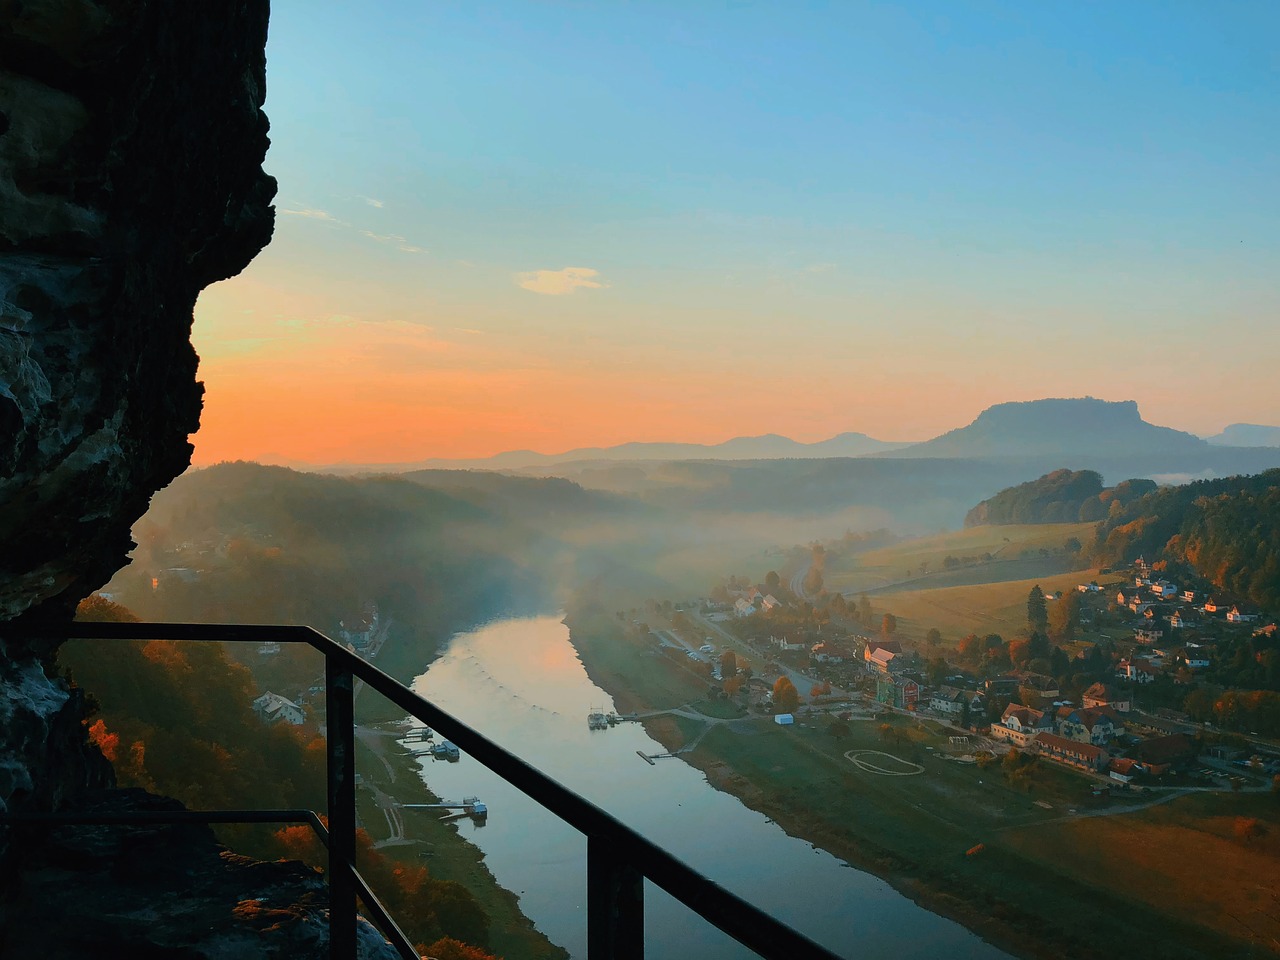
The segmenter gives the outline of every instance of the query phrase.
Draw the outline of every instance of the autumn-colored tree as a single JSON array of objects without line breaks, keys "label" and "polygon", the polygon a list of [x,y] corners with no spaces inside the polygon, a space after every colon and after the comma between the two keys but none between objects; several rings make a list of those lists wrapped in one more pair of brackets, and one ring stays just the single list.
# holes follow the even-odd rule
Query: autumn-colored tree
[{"label": "autumn-colored tree", "polygon": [[1234,822],[1234,835],[1242,842],[1247,843],[1260,838],[1266,834],[1267,830],[1266,825],[1256,818],[1237,816]]},{"label": "autumn-colored tree", "polygon": [[881,631],[885,636],[893,635],[897,629],[897,619],[892,613],[885,613],[882,618]]},{"label": "autumn-colored tree", "polygon": [[891,724],[887,723],[883,723],[879,725],[878,730],[881,740],[888,740],[893,732],[893,728]]},{"label": "autumn-colored tree", "polygon": [[957,647],[957,654],[962,660],[972,663],[977,662],[982,650],[982,646],[981,639],[975,634],[971,633],[960,641]]},{"label": "autumn-colored tree", "polygon": [[498,960],[494,955],[477,947],[471,946],[449,937],[444,937],[428,945],[418,945],[417,950],[427,960]]},{"label": "autumn-colored tree", "polygon": [[740,691],[744,682],[742,676],[733,676],[725,680],[723,684],[723,690],[726,696],[732,697],[737,695]]},{"label": "autumn-colored tree", "polygon": [[799,694],[793,683],[786,675],[782,675],[776,681],[773,688],[773,701],[775,712],[782,713],[792,712],[799,706]]}]

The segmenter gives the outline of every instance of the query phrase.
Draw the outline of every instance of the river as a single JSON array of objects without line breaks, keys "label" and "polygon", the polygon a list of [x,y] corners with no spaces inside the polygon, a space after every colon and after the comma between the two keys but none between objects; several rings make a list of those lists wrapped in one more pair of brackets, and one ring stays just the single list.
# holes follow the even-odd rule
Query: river
[{"label": "river", "polygon": [[[412,685],[418,692],[595,803],[713,879],[842,955],[893,957],[897,960],[988,960],[1008,957],[956,923],[924,910],[874,876],[855,869],[809,843],[787,835],[769,819],[709,785],[701,772],[677,759],[661,759],[651,766],[636,755],[666,752],[639,724],[625,723],[604,731],[588,731],[585,717],[593,709],[614,710],[611,698],[587,677],[563,623],[553,616],[497,620],[453,637],[444,652]],[[424,781],[440,797],[478,796],[491,811],[484,827],[460,819],[458,829],[481,849],[498,882],[520,895],[522,909],[551,940],[567,948],[576,959],[585,957],[585,841],[582,836],[464,754],[459,763],[421,760]],[[646,883],[646,940],[648,956],[730,960],[755,956],[651,885]]]}]

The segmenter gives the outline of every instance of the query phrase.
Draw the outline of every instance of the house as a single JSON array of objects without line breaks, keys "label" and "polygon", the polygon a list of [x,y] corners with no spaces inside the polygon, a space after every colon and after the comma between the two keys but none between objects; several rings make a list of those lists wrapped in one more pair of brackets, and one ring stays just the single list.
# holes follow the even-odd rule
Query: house
[{"label": "house", "polygon": [[1005,710],[1000,720],[990,726],[989,734],[994,739],[1008,742],[1025,749],[1038,734],[1052,732],[1053,728],[1053,718],[1041,710],[1015,704],[1010,704]]},{"label": "house", "polygon": [[1081,593],[1101,592],[1101,588],[1096,581],[1090,581],[1089,583],[1077,585],[1077,591]]},{"label": "house", "polygon": [[1107,684],[1099,682],[1093,684],[1083,692],[1082,703],[1085,708],[1106,707],[1121,713],[1128,713],[1133,705],[1130,696]]},{"label": "house", "polygon": [[1179,657],[1189,669],[1203,669],[1210,667],[1210,658],[1208,648],[1189,646],[1179,654]]},{"label": "house", "polygon": [[1151,585],[1151,591],[1161,599],[1168,599],[1176,596],[1178,592],[1177,586],[1168,581],[1160,580]]},{"label": "house", "polygon": [[1129,680],[1136,683],[1143,684],[1152,682],[1156,679],[1157,671],[1150,663],[1137,659],[1124,659],[1117,666],[1116,675],[1120,678]]},{"label": "house", "polygon": [[1064,707],[1059,709],[1057,719],[1057,733],[1061,737],[1079,742],[1099,745],[1104,744],[1124,733],[1123,721],[1109,707],[1076,708]]},{"label": "house", "polygon": [[1226,618],[1228,622],[1237,623],[1247,623],[1258,619],[1258,615],[1239,605],[1233,605],[1227,614]]},{"label": "house", "polygon": [[863,652],[863,656],[868,672],[885,674],[889,672],[891,662],[903,652],[899,641],[887,641],[867,640]]},{"label": "house", "polygon": [[764,611],[769,612],[781,606],[781,602],[775,598],[772,594],[766,594],[761,600],[761,606]]},{"label": "house", "polygon": [[785,637],[775,637],[770,635],[770,644],[777,647],[781,651],[786,652],[799,651],[805,648],[805,642],[791,642]]},{"label": "house", "polygon": [[1123,783],[1130,783],[1139,773],[1143,772],[1137,761],[1129,758],[1112,758],[1108,766],[1108,773],[1110,778]]},{"label": "house", "polygon": [[1122,589],[1117,592],[1115,601],[1118,606],[1127,606],[1129,602],[1130,596]]},{"label": "house", "polygon": [[1134,638],[1137,643],[1144,644],[1153,644],[1159,642],[1163,635],[1162,629],[1152,626],[1136,628],[1134,634]]},{"label": "house", "polygon": [[1192,603],[1196,598],[1196,591],[1189,589],[1184,589],[1180,596],[1183,601],[1187,603]]},{"label": "house", "polygon": [[252,702],[253,711],[266,723],[274,723],[282,720],[292,725],[302,725],[306,719],[302,707],[290,700],[268,691]]},{"label": "house", "polygon": [[914,709],[919,702],[920,690],[919,684],[910,678],[898,677],[890,675],[882,675],[877,678],[877,686],[876,697],[877,701],[891,706],[906,709]]},{"label": "house", "polygon": [[1180,769],[1196,762],[1199,752],[1196,742],[1189,735],[1178,733],[1140,742],[1128,751],[1130,757],[1142,766],[1143,772],[1158,777],[1172,769]]},{"label": "house", "polygon": [[755,613],[756,609],[753,603],[745,597],[739,597],[734,604],[734,612],[737,617],[742,618],[747,617]]},{"label": "house", "polygon": [[1174,630],[1195,625],[1195,620],[1191,616],[1180,611],[1176,611],[1169,617],[1170,628]]},{"label": "house", "polygon": [[774,716],[774,722],[779,725],[790,725],[794,724],[794,716],[790,713],[782,713]]},{"label": "house", "polygon": [[1033,742],[1034,747],[1042,756],[1059,763],[1092,772],[1099,772],[1106,769],[1110,760],[1108,752],[1100,746],[1079,742],[1048,733],[1040,733]]},{"label": "house", "polygon": [[811,647],[811,658],[818,663],[825,663],[840,664],[845,662],[847,658],[846,652],[826,643],[817,643]]},{"label": "house", "polygon": [[965,704],[969,701],[970,695],[954,687],[944,685],[936,689],[930,697],[929,708],[936,713],[950,717],[959,717],[963,715]]},{"label": "house", "polygon": [[1128,607],[1135,615],[1145,615],[1147,611],[1153,605],[1147,601],[1143,601],[1135,595],[1130,600]]},{"label": "house", "polygon": [[1226,609],[1226,604],[1222,601],[1213,597],[1208,597],[1202,608],[1202,612],[1211,614],[1220,612]]}]

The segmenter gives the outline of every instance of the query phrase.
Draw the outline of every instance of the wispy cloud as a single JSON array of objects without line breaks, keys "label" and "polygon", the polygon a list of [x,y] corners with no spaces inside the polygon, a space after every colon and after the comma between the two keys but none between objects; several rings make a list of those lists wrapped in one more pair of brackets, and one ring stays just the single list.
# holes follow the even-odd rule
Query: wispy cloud
[{"label": "wispy cloud", "polygon": [[399,250],[407,253],[418,254],[429,253],[427,249],[410,243],[405,237],[392,234],[380,234],[367,230],[360,230],[361,235],[376,242],[394,246]]},{"label": "wispy cloud", "polygon": [[515,281],[523,289],[546,295],[569,295],[579,288],[594,289],[602,289],[609,286],[594,279],[600,275],[596,269],[581,267],[566,267],[559,270],[539,270],[515,274]]},{"label": "wispy cloud", "polygon": [[363,200],[367,204],[372,207],[379,209],[383,209],[385,205],[384,201],[366,196],[359,195],[359,199]]},{"label": "wispy cloud", "polygon": [[282,208],[279,212],[285,215],[317,220],[327,222],[331,222],[336,224],[342,222],[325,210],[316,208],[291,209],[287,208]]}]

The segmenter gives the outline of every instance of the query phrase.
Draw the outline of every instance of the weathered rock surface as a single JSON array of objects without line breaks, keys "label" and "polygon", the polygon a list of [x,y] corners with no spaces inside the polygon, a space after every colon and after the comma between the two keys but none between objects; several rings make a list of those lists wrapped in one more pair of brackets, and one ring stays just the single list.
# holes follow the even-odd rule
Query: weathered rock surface
[{"label": "weathered rock surface", "polygon": [[25,615],[69,614],[76,601],[106,581],[125,562],[132,523],[144,512],[152,494],[186,468],[202,402],[190,332],[194,299],[206,285],[238,273],[271,238],[275,182],[260,169],[268,143],[263,105],[267,0],[210,0],[193,4],[151,4],[106,0],[0,0],[0,543],[0,621]]},{"label": "weathered rock surface", "polygon": [[[271,238],[275,184],[260,168],[268,145],[264,101],[268,0],[203,0],[197,3],[150,3],[137,0],[0,0],[0,544],[0,799],[0,811],[174,804],[136,791],[113,791],[111,766],[85,740],[83,697],[54,676],[48,664],[55,645],[24,636],[23,623],[70,620],[75,604],[126,563],[131,528],[154,494],[188,466],[203,395],[189,338],[195,299],[205,286],[238,273]],[[324,956],[327,936],[324,883],[302,864],[250,862],[219,848],[207,827],[187,826],[0,828],[0,957],[77,957],[286,958]],[[365,925],[361,935],[364,956],[391,956],[382,938]]]},{"label": "weathered rock surface", "polygon": [[[325,887],[320,876],[299,861],[260,862],[237,856],[218,845],[208,827],[185,824],[132,826],[59,826],[28,840],[23,869],[0,914],[0,956],[49,960],[169,957],[185,960],[313,960],[328,955],[328,926]],[[89,800],[86,809],[103,812],[181,810],[177,802],[134,791],[110,791]],[[373,927],[361,922],[358,956],[370,960],[391,960],[397,956]]]},{"label": "weathered rock surface", "polygon": [[275,184],[260,168],[268,143],[264,113],[267,0],[210,0],[195,4],[151,4],[116,0],[0,0],[0,544],[0,788],[0,807],[48,806],[89,785],[109,782],[109,770],[84,743],[79,699],[42,671],[51,645],[22,638],[23,619],[69,619],[76,603],[126,562],[131,528],[155,492],[187,467],[202,400],[190,334],[193,305],[201,288],[239,272],[271,238]]}]

